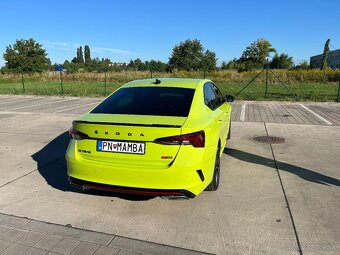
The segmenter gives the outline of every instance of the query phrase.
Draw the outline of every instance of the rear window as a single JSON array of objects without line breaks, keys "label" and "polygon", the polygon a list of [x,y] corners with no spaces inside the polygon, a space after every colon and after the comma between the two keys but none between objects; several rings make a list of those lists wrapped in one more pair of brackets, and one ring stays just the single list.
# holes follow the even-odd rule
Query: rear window
[{"label": "rear window", "polygon": [[145,115],[170,116],[177,116],[184,117],[188,116],[190,109],[192,100],[194,93],[194,89],[166,87],[134,87],[130,88],[121,88],[106,99],[99,105],[91,111],[91,113],[112,114],[122,114]]}]

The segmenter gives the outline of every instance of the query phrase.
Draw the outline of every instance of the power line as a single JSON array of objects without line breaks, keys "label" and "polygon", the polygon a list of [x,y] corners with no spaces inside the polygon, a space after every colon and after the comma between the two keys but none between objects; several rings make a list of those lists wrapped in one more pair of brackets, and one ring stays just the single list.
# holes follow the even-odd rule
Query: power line
[{"label": "power line", "polygon": [[336,49],[330,42],[329,46],[330,44],[331,48],[333,48],[335,51]]}]

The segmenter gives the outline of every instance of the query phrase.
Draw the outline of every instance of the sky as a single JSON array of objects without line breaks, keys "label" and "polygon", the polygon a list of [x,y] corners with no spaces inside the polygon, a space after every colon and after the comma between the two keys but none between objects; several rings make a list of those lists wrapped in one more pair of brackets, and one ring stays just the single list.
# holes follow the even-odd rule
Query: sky
[{"label": "sky", "polygon": [[0,0],[1,13],[0,18],[0,67],[6,63],[2,56],[8,45],[13,45],[17,39],[27,39],[32,38],[42,45],[53,63],[62,63],[66,60],[72,60],[76,55],[76,48],[80,46],[89,45],[91,50],[91,57],[108,58],[115,62],[128,62],[132,59],[140,58],[144,61],[153,59],[167,62],[174,46],[187,39],[199,39],[204,47],[216,53],[219,63],[240,57],[247,46],[258,39],[266,38],[279,53],[285,53],[293,57],[295,64],[308,59],[313,55],[322,54],[325,41],[331,39],[330,50],[340,49],[340,0],[316,0],[256,1],[244,0],[238,1],[220,0],[172,0],[168,1],[154,0],[127,0],[123,1],[103,0],[92,1],[86,0],[59,0],[55,1],[47,0],[18,0],[14,1]]}]

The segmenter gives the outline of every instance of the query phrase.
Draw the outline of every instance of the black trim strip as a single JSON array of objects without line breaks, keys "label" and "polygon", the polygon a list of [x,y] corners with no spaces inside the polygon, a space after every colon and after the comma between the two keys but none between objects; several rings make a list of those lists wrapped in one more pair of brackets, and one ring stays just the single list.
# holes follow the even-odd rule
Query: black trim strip
[{"label": "black trim strip", "polygon": [[202,171],[200,170],[196,170],[196,171],[200,178],[203,183],[205,179],[205,178]]},{"label": "black trim strip", "polygon": [[158,189],[152,189],[138,188],[119,186],[103,184],[86,181],[74,178],[70,176],[69,177],[68,179],[70,184],[78,188],[91,189],[95,189],[120,193],[124,193],[141,195],[160,196],[184,196],[188,198],[194,198],[196,195],[186,190],[180,190]]},{"label": "black trim strip", "polygon": [[157,127],[174,128],[179,128],[183,127],[180,125],[176,125],[158,124],[147,124],[127,123],[123,123],[105,122],[96,122],[84,121],[76,120],[78,121],[73,121],[73,124],[78,123],[90,124],[107,125],[125,126],[133,126],[150,127]]}]

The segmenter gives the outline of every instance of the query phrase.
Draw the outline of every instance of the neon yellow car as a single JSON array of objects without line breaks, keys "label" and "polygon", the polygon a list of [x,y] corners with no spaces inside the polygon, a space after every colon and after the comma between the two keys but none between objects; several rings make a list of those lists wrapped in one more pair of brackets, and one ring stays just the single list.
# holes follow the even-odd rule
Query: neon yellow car
[{"label": "neon yellow car", "polygon": [[73,126],[69,132],[71,139],[66,154],[67,165],[70,184],[83,189],[98,189],[126,193],[161,196],[167,198],[193,198],[204,190],[215,191],[219,187],[220,169],[220,159],[227,139],[230,135],[230,121],[232,106],[228,103],[235,99],[231,96],[224,97],[212,81],[204,79],[146,79],[129,82],[113,93],[91,111],[73,122]]}]

